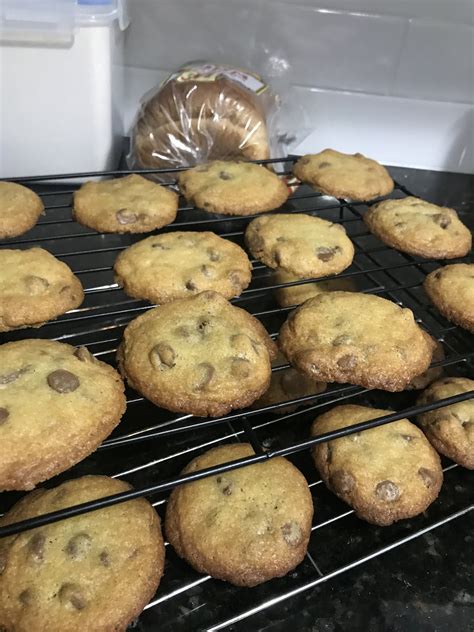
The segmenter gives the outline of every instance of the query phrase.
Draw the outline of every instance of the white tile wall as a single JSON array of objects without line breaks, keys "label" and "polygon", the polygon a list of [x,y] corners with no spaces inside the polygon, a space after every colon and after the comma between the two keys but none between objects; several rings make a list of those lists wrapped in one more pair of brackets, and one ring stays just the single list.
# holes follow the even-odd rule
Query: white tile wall
[{"label": "white tile wall", "polygon": [[389,90],[400,52],[405,26],[401,18],[364,15],[346,12],[335,12],[280,2],[271,2],[264,5],[258,26],[252,65],[268,76],[273,74],[273,66],[279,58],[288,65],[289,77],[293,85],[302,85],[322,88],[327,87],[386,94]]},{"label": "white tile wall", "polygon": [[392,90],[393,94],[406,97],[415,96],[421,99],[474,103],[474,78],[473,74],[474,44],[474,30],[472,26],[417,19],[410,21]]},{"label": "white tile wall", "polygon": [[[186,61],[201,58],[247,66],[268,77],[273,85],[285,94],[297,114],[289,123],[305,130],[314,150],[320,148],[317,139],[323,137],[332,145],[345,142],[349,131],[355,149],[363,147],[367,137],[377,131],[385,141],[392,163],[402,164],[408,147],[412,158],[405,158],[412,165],[474,171],[472,153],[474,129],[468,127],[474,103],[474,0],[129,0],[132,22],[126,41],[127,86],[126,123],[130,122],[141,94],[159,82],[167,73]],[[466,147],[450,136],[462,128]],[[419,133],[415,133],[415,126],[421,126]],[[379,138],[372,146],[377,150]]]}]

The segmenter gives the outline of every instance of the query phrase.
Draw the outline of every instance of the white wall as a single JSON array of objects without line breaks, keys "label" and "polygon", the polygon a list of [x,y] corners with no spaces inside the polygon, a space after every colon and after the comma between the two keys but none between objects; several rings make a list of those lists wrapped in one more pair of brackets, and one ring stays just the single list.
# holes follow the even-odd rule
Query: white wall
[{"label": "white wall", "polygon": [[128,123],[132,118],[138,97],[185,61],[201,58],[247,66],[266,76],[286,97],[291,106],[288,124],[305,130],[305,140],[291,150],[310,151],[330,145],[343,150],[366,152],[387,163],[430,168],[474,172],[474,0],[130,0],[131,23],[126,42],[126,63],[128,67]]}]

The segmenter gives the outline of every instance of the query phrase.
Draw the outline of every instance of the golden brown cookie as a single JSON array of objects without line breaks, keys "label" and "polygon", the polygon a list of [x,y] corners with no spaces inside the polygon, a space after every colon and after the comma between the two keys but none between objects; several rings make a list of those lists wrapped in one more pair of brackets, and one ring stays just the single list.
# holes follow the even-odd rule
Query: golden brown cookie
[{"label": "golden brown cookie", "polygon": [[452,264],[436,270],[427,275],[424,281],[423,286],[426,293],[439,312],[450,321],[474,333],[474,264]]},{"label": "golden brown cookie", "polygon": [[394,189],[394,184],[387,170],[377,162],[358,153],[352,155],[343,153],[330,149],[326,149],[320,153],[303,156],[295,164],[293,170],[294,175],[303,182],[310,184],[324,194],[342,198],[349,198],[354,200],[367,201],[380,196],[388,195]]},{"label": "golden brown cookie", "polygon": [[[30,530],[0,540],[0,622],[5,632],[125,632],[127,625],[137,617],[155,593],[163,573],[165,552],[158,515],[146,499],[136,499]],[[64,483],[57,488],[37,490],[27,495],[0,519],[1,526],[111,495],[127,491],[131,488],[127,483],[103,476],[86,476]]]},{"label": "golden brown cookie", "polygon": [[187,200],[205,211],[227,215],[249,215],[272,210],[281,206],[288,198],[289,190],[284,181],[266,167],[256,164],[240,161],[222,161],[216,160],[193,168],[180,173],[178,180],[181,191]]},{"label": "golden brown cookie", "polygon": [[[419,375],[413,378],[407,386],[405,390],[420,390],[426,388],[428,385],[442,377],[444,371],[443,370],[442,366],[429,368]],[[428,340],[432,341],[434,348],[432,358],[432,363],[436,363],[445,359],[445,355],[443,346],[441,342],[435,339],[425,332],[423,331]]]},{"label": "golden brown cookie", "polygon": [[247,255],[238,245],[211,232],[191,232],[177,231],[150,237],[131,246],[121,253],[114,264],[115,281],[124,288],[126,293],[132,297],[146,299],[153,303],[162,304],[207,290],[214,290],[229,299],[240,295],[250,282],[252,267]]},{"label": "golden brown cookie", "polygon": [[276,347],[260,322],[246,311],[232,305],[218,293],[209,291],[184,299],[180,299],[149,311],[135,319],[127,326],[118,355],[119,365],[131,386],[157,405],[172,411],[204,416],[220,416],[236,408],[242,408],[251,404],[268,388],[271,375],[271,360],[276,354]]},{"label": "golden brown cookie", "polygon": [[[443,474],[439,458],[421,431],[406,418],[371,429],[315,445],[312,450],[314,462],[322,478],[329,488],[352,507],[358,516],[368,522],[382,526],[420,514],[437,498],[443,481]],[[338,406],[316,418],[312,425],[311,434],[315,436],[383,416],[392,411],[353,405]]]},{"label": "golden brown cookie", "polygon": [[37,222],[44,210],[44,206],[39,196],[28,188],[17,183],[5,182],[0,182],[0,238],[9,238],[21,235],[32,228]]},{"label": "golden brown cookie", "polygon": [[80,223],[99,232],[114,233],[142,233],[149,232],[167,225],[175,220],[178,206],[178,197],[176,193],[137,174],[133,174],[121,178],[105,180],[98,182],[88,182],[74,193],[74,206],[73,210],[74,218]]},{"label": "golden brown cookie", "polygon": [[[173,490],[168,503],[165,524],[166,536],[178,554],[199,571],[239,586],[251,587],[276,577],[284,576],[302,561],[306,552],[311,530],[313,511],[312,497],[305,478],[288,460],[280,457],[184,485]],[[254,455],[253,450],[249,444],[230,444],[215,448],[196,458],[183,470],[184,474]]]},{"label": "golden brown cookie", "polygon": [[472,243],[471,232],[459,219],[455,210],[426,202],[415,197],[408,197],[400,199],[383,201],[371,207],[363,218],[370,231],[386,244],[403,252],[424,257],[442,259],[461,257],[465,255],[470,251]]},{"label": "golden brown cookie", "polygon": [[67,265],[42,248],[32,248],[27,250],[11,249],[0,249],[0,332],[27,327],[39,327],[47,321],[55,318],[71,309],[76,308],[81,304],[84,298],[83,288],[79,280]]},{"label": "golden brown cookie", "polygon": [[[427,437],[438,452],[450,458],[457,463],[469,469],[474,469],[474,398],[420,414],[417,418]],[[460,377],[446,377],[431,384],[418,398],[418,404],[430,404],[446,398],[470,391],[474,392],[474,380]]]},{"label": "golden brown cookie", "polygon": [[[302,284],[279,288],[275,290],[275,297],[279,305],[283,307],[289,307],[302,304],[307,300],[325,292],[336,291],[356,291],[357,287],[355,281],[351,278],[342,278]],[[280,268],[275,271],[274,278],[275,283],[280,284],[301,281],[305,279],[293,275]]]},{"label": "golden brown cookie", "polygon": [[[268,389],[252,406],[253,410],[308,396],[320,394],[326,390],[326,384],[321,382],[317,382],[291,367],[282,370],[272,371],[270,385]],[[270,410],[273,414],[284,414],[289,413],[311,402],[307,401],[291,405]],[[275,368],[288,364],[287,360],[280,351],[277,357],[272,363],[272,367]]]},{"label": "golden brown cookie", "polygon": [[354,248],[343,226],[305,214],[275,214],[258,217],[249,223],[245,233],[246,244],[253,256],[272,269],[281,268],[299,277],[321,277],[341,272],[351,264],[354,256]]},{"label": "golden brown cookie", "polygon": [[2,457],[0,461],[0,490],[32,489],[36,484],[64,471],[93,452],[118,424],[126,406],[123,383],[118,373],[110,366],[95,359],[84,347],[76,348],[66,344],[45,340],[31,339],[7,343],[0,346],[0,444],[2,448]]},{"label": "golden brown cookie", "polygon": [[282,350],[293,366],[315,380],[330,382],[348,383],[391,391],[402,391],[412,379],[427,369],[431,361],[434,345],[416,323],[412,311],[383,298],[367,294],[335,291],[323,294],[309,300],[292,312],[280,331],[279,343]]}]

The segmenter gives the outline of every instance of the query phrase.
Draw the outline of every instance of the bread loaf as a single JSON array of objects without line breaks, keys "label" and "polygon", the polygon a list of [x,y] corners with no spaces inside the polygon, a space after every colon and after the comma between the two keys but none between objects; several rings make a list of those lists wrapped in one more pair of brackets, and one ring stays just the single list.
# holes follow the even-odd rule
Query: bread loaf
[{"label": "bread loaf", "polygon": [[260,78],[249,73],[223,66],[192,64],[184,67],[168,79],[163,86],[145,97],[135,123],[132,135],[131,161],[133,166],[143,168],[159,168],[190,167],[208,160],[241,158],[256,160],[270,158],[270,153],[266,117],[268,112],[275,103],[275,99]]}]

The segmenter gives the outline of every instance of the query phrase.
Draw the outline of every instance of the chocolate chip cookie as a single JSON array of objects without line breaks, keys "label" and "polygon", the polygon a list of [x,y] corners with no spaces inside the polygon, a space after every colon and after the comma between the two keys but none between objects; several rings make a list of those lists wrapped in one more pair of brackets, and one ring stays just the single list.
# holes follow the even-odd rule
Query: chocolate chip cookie
[{"label": "chocolate chip cookie", "polygon": [[241,161],[222,161],[216,160],[193,168],[180,173],[178,180],[181,191],[187,200],[205,211],[227,215],[248,215],[272,210],[281,206],[288,198],[289,190],[284,181],[267,168],[260,165]]},{"label": "chocolate chip cookie", "polygon": [[[312,450],[314,462],[323,480],[334,493],[351,506],[359,517],[373,524],[387,526],[396,521],[413,517],[423,512],[438,496],[443,480],[443,474],[439,457],[420,430],[407,419],[397,421],[334,440],[315,445]],[[311,429],[312,437],[389,414],[390,411],[355,405],[338,406],[316,418]]]},{"label": "chocolate chip cookie", "polygon": [[149,232],[167,225],[175,220],[178,206],[178,198],[177,194],[164,186],[154,183],[135,173],[126,177],[95,182],[86,182],[74,195],[74,206],[73,210],[74,218],[80,223],[99,232],[114,233],[142,233]]},{"label": "chocolate chip cookie", "polygon": [[418,326],[411,311],[383,298],[367,294],[335,291],[323,294],[309,300],[292,312],[280,331],[279,343],[283,352],[294,367],[317,381],[347,383],[390,391],[402,391],[412,379],[427,369],[431,361],[434,343]]},{"label": "chocolate chip cookie", "polygon": [[[405,390],[420,390],[426,388],[428,385],[442,377],[444,371],[441,365],[436,367],[431,367],[418,376],[417,376],[410,381]],[[435,339],[425,332],[423,332],[434,347],[432,358],[432,363],[436,363],[445,359],[445,355],[443,346],[441,342]]]},{"label": "chocolate chip cookie", "polygon": [[37,222],[44,210],[43,204],[38,195],[26,187],[16,183],[6,182],[0,182],[0,238],[10,238],[21,235],[32,228]]},{"label": "chocolate chip cookie", "polygon": [[110,366],[97,360],[83,347],[77,349],[69,345],[46,340],[32,339],[7,343],[0,346],[0,444],[2,448],[2,457],[0,461],[0,490],[13,490],[32,489],[36,484],[62,472],[92,453],[117,425],[125,409],[124,385],[118,373]]},{"label": "chocolate chip cookie", "polygon": [[429,203],[414,197],[383,201],[371,207],[363,218],[370,231],[386,244],[403,252],[428,258],[445,259],[460,257],[465,255],[470,251],[472,243],[471,232],[459,219],[455,210]]},{"label": "chocolate chip cookie", "polygon": [[450,321],[474,333],[474,264],[451,264],[430,273],[425,279],[423,286],[428,296],[440,313]]},{"label": "chocolate chip cookie", "polygon": [[0,249],[0,332],[27,327],[39,327],[47,321],[55,318],[71,309],[76,308],[82,303],[84,296],[82,285],[67,265],[42,248],[33,248],[26,250]]},{"label": "chocolate chip cookie", "polygon": [[[175,551],[198,571],[229,582],[235,585],[251,587],[276,577],[284,576],[302,561],[305,555],[310,535],[313,512],[312,498],[305,477],[285,458],[273,458],[261,464],[252,465],[194,482],[174,489],[168,503],[164,531]],[[252,455],[253,451],[249,444],[231,444],[215,448],[196,458],[182,472],[189,473]]]},{"label": "chocolate chip cookie", "polygon": [[[302,304],[307,300],[325,292],[329,292],[338,290],[343,291],[356,291],[357,288],[353,278],[340,278],[323,281],[307,283],[279,288],[275,290],[275,297],[278,304],[283,307],[288,307]],[[303,281],[304,279],[291,274],[280,268],[274,272],[274,282],[277,284],[289,283],[299,281]]]},{"label": "chocolate chip cookie", "polygon": [[249,223],[245,233],[246,244],[252,254],[270,268],[281,268],[297,276],[307,278],[324,276],[341,272],[351,264],[354,256],[354,248],[343,226],[305,214],[276,214],[274,215],[258,217]]},{"label": "chocolate chip cookie", "polygon": [[[285,369],[272,371],[270,385],[268,389],[251,407],[257,409],[292,400],[319,394],[325,391],[326,387],[325,383],[315,381],[295,369],[291,367]],[[289,413],[304,405],[314,401],[314,400],[307,401],[286,406],[270,410],[273,414],[284,414]],[[272,367],[277,368],[288,364],[287,360],[280,351],[277,357],[272,363]]]},{"label": "chocolate chip cookie", "polygon": [[248,406],[268,389],[271,373],[271,359],[276,356],[276,346],[258,320],[242,309],[233,306],[217,292],[208,291],[155,308],[133,320],[126,329],[118,355],[119,365],[131,386],[157,405],[169,410],[202,416],[220,416],[233,409]]},{"label": "chocolate chip cookie", "polygon": [[121,253],[114,264],[115,279],[118,284],[124,287],[126,293],[132,297],[146,299],[154,303],[162,304],[207,290],[214,290],[229,299],[240,295],[249,284],[251,279],[251,264],[245,252],[236,244],[220,237],[211,232],[188,232],[178,231],[150,237],[131,246]]},{"label": "chocolate chip cookie", "polygon": [[[474,469],[474,398],[420,414],[417,418],[427,437],[438,452],[450,458],[457,463],[469,469]],[[460,377],[446,377],[431,384],[419,397],[417,404],[429,404],[459,394],[474,391],[474,380]]]},{"label": "chocolate chip cookie", "polygon": [[394,189],[394,184],[387,170],[377,162],[358,153],[352,155],[343,153],[330,149],[326,149],[320,153],[303,156],[295,164],[293,170],[294,175],[303,182],[310,184],[324,194],[340,198],[348,198],[361,201],[367,201],[380,196],[388,195]]},{"label": "chocolate chip cookie", "polygon": [[[163,573],[165,554],[159,519],[151,504],[143,499],[137,499],[37,528],[0,540],[0,621],[4,630],[19,632],[49,631],[64,632],[100,632],[109,631],[124,632],[127,627],[140,613],[155,593]],[[57,488],[37,490],[27,495],[0,519],[1,526],[132,489],[127,483],[103,476],[86,476],[64,483]]]}]

